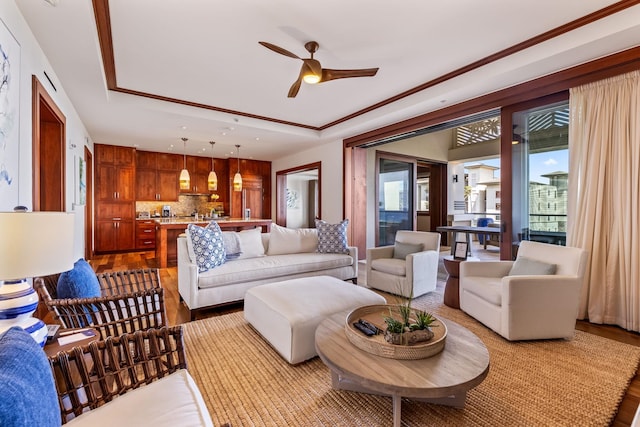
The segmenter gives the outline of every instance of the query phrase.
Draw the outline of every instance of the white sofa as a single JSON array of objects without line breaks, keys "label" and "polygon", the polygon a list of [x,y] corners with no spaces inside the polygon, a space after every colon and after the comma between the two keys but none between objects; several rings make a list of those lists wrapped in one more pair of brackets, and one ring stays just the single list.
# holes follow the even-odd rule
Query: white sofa
[{"label": "white sofa", "polygon": [[[243,300],[248,289],[259,285],[291,279],[323,275],[357,283],[358,265],[357,247],[348,247],[348,253],[317,253],[317,231],[313,229],[292,230],[274,225],[270,233],[260,233],[259,229],[240,231],[242,251],[241,257],[199,274],[197,264],[190,258],[186,236],[180,236],[177,243],[178,259],[178,288],[180,296],[190,311],[191,320],[195,319],[195,310],[221,305]],[[249,232],[259,234],[258,239]],[[247,247],[247,242],[252,242],[252,247]],[[270,242],[274,243],[270,249]]]}]

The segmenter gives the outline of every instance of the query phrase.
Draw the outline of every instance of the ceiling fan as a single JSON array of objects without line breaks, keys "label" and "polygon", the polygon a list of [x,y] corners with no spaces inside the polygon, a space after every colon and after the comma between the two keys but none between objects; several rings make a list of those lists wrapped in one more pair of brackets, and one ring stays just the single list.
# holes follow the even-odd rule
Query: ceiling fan
[{"label": "ceiling fan", "polygon": [[303,62],[299,76],[289,90],[288,97],[292,98],[296,96],[303,80],[309,84],[314,84],[343,78],[362,77],[368,77],[375,76],[379,68],[358,69],[350,70],[339,70],[322,68],[320,62],[314,58],[314,53],[318,50],[319,46],[318,42],[312,41],[308,42],[304,45],[306,50],[310,53],[310,58],[301,58],[289,51],[273,44],[260,40],[259,44],[279,54],[293,58],[302,60]]}]

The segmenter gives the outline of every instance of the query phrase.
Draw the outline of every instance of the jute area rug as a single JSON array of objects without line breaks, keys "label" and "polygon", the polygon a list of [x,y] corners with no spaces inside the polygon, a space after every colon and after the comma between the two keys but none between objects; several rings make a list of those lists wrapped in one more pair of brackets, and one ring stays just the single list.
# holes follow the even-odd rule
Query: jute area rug
[{"label": "jute area rug", "polygon": [[[485,381],[468,393],[465,407],[460,409],[402,399],[402,422],[409,426],[607,426],[612,421],[630,380],[635,373],[640,359],[640,348],[577,331],[573,339],[510,343],[459,310],[442,305],[442,294],[431,293],[415,300],[414,306],[425,309],[465,326],[481,338],[490,352],[490,371]],[[199,386],[216,427],[228,422],[233,427],[246,426],[392,426],[392,398],[352,392],[332,390],[329,370],[318,357],[295,366],[288,365],[244,320],[242,311],[185,324],[185,338],[189,370]]]}]

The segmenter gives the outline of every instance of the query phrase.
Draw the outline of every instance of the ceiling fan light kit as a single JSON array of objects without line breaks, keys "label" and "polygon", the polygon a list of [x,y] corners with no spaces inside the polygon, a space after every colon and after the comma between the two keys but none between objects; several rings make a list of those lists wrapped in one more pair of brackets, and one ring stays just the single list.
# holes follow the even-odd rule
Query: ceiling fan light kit
[{"label": "ceiling fan light kit", "polygon": [[371,77],[376,75],[378,68],[343,70],[325,69],[321,66],[320,62],[313,58],[320,45],[314,41],[307,42],[304,47],[310,54],[310,58],[300,58],[295,54],[283,48],[268,42],[260,41],[259,44],[279,54],[303,61],[299,76],[289,89],[288,97],[292,98],[296,96],[300,88],[302,81],[309,84],[315,84],[337,79],[357,77]]}]

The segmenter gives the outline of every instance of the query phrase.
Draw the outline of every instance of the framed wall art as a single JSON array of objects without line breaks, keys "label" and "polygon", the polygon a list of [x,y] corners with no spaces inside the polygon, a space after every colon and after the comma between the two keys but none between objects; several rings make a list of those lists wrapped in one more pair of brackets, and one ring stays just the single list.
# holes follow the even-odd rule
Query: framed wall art
[{"label": "framed wall art", "polygon": [[18,178],[19,164],[19,117],[20,89],[20,45],[0,18],[0,211],[11,211],[19,202]]}]

